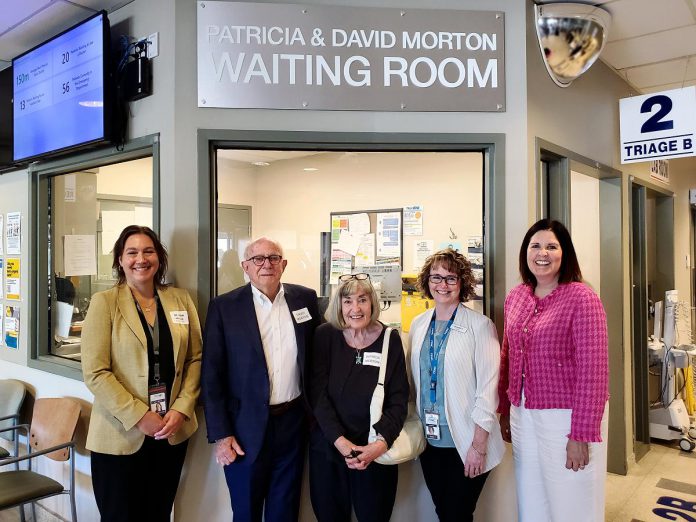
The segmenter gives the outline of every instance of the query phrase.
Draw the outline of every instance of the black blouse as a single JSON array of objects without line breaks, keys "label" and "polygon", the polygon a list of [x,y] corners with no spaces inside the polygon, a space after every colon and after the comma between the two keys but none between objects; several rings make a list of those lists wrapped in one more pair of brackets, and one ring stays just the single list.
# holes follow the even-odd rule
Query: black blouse
[{"label": "black blouse", "polygon": [[[167,393],[167,408],[171,407],[171,393],[175,372],[173,350],[173,343],[165,312],[159,298],[157,300],[157,321],[159,332],[159,351],[160,373],[160,383],[166,385]],[[138,309],[139,317],[145,334],[147,339],[148,359],[148,384],[151,385],[155,384],[154,373],[154,363],[156,359],[154,352],[152,335],[148,324],[142,312]]]},{"label": "black blouse", "polygon": [[[370,426],[370,404],[379,373],[379,367],[356,363],[356,350],[348,345],[341,330],[327,323],[318,327],[315,333],[311,373],[312,377],[310,395],[314,414],[327,441],[332,444],[342,435],[358,446],[367,444]],[[407,413],[409,386],[406,372],[404,351],[398,331],[393,331],[390,339],[385,379],[385,393],[382,418],[374,425],[376,432],[382,435],[390,447],[402,429]],[[370,352],[382,353],[385,328],[376,340],[360,352],[364,354]]]}]

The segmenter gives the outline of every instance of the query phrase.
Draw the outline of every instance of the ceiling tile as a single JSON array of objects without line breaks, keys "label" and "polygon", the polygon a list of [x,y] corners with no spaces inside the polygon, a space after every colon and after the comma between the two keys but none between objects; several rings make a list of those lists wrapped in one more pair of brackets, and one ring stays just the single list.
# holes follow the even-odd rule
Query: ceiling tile
[{"label": "ceiling tile", "polygon": [[124,6],[130,3],[135,0],[71,0],[72,3],[84,6],[94,11],[105,10],[108,12],[111,12]]},{"label": "ceiling tile", "polygon": [[696,23],[692,13],[685,0],[616,0],[603,6],[612,14],[612,25],[609,30],[609,42],[681,27]]},{"label": "ceiling tile", "polygon": [[35,13],[46,7],[57,0],[24,0],[20,1],[16,0],[4,0],[2,7],[2,15],[0,18],[0,35],[4,33],[8,28],[12,27],[25,20]]},{"label": "ceiling tile", "polygon": [[686,87],[692,86],[696,85],[696,80],[689,81],[682,84],[681,82],[664,84],[654,86],[642,89],[641,90],[642,94],[647,94],[651,93],[658,92]]},{"label": "ceiling tile", "polygon": [[657,33],[635,38],[608,43],[602,53],[602,59],[618,70],[639,65],[649,64],[696,54],[696,25]]},{"label": "ceiling tile", "polygon": [[39,13],[28,22],[20,25],[0,37],[0,60],[9,60],[58,34],[89,16],[85,10],[70,3],[55,2]]},{"label": "ceiling tile", "polygon": [[641,88],[666,83],[679,82],[684,81],[687,62],[686,58],[674,60],[643,66],[629,68],[622,71],[629,82],[636,87]]}]

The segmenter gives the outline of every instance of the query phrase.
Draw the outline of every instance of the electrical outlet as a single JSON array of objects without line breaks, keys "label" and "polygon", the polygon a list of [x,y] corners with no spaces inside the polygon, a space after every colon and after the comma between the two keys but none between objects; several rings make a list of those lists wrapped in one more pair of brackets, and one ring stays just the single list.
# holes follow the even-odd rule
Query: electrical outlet
[{"label": "electrical outlet", "polygon": [[155,32],[144,38],[148,39],[147,54],[147,58],[151,59],[159,55],[158,37],[159,32]]}]

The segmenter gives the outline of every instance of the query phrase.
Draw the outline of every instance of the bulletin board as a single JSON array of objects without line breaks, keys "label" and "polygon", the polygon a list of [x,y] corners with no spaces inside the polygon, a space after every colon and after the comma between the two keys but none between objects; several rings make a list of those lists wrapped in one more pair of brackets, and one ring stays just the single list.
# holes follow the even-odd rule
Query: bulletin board
[{"label": "bulletin board", "polygon": [[347,273],[364,272],[370,274],[371,278],[382,282],[381,299],[387,301],[399,301],[401,296],[401,275],[403,264],[403,208],[388,209],[330,212],[330,267],[328,271],[330,284],[337,284],[339,276]]}]

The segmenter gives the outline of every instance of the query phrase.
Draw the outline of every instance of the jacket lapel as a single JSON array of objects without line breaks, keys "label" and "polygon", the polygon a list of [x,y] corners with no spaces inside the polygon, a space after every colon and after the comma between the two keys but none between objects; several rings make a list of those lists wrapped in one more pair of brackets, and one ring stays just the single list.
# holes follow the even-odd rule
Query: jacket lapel
[{"label": "jacket lapel", "polygon": [[181,338],[179,329],[176,324],[172,323],[171,311],[181,311],[178,301],[170,290],[166,287],[160,289],[158,292],[159,298],[163,308],[166,317],[166,321],[171,335],[172,341],[175,369],[181,348],[180,344]]},{"label": "jacket lapel", "polygon": [[256,314],[252,291],[250,282],[248,283],[239,297],[242,305],[229,312],[239,314],[241,323],[248,326],[250,335],[249,336],[250,341],[254,349],[264,362],[264,365],[266,361],[261,339],[260,331]]},{"label": "jacket lapel", "polygon": [[119,310],[126,323],[141,343],[142,347],[147,351],[147,340],[136,308],[134,299],[127,285],[123,284],[118,287],[118,304]]}]

